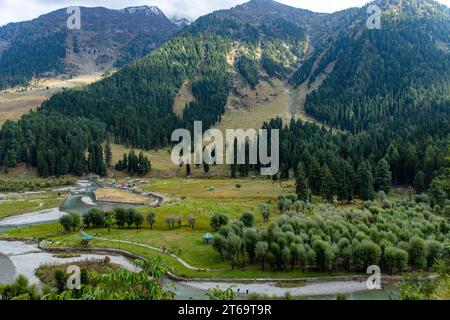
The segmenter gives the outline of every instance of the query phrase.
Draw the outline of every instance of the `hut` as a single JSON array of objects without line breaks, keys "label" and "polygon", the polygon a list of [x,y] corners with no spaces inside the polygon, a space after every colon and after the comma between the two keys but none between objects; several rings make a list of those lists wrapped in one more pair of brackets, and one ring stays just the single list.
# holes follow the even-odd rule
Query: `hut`
[{"label": "hut", "polygon": [[204,243],[205,243],[209,244],[212,240],[215,237],[210,233],[206,233],[203,235],[203,239]]}]

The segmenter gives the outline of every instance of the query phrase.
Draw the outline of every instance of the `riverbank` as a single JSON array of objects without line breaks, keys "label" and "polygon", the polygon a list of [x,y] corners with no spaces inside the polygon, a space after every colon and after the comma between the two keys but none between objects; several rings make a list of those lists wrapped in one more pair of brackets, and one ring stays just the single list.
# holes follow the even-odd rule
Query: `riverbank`
[{"label": "riverbank", "polygon": [[[176,291],[180,293],[179,298],[205,298],[203,294],[210,289],[218,287],[222,289],[232,287],[242,300],[248,298],[253,294],[275,298],[282,298],[288,295],[295,297],[315,297],[341,295],[353,295],[357,298],[361,292],[361,297],[388,297],[389,291],[368,292],[365,281],[359,280],[348,280],[344,281],[320,279],[300,279],[297,285],[291,278],[289,283],[279,279],[270,281],[261,279],[247,279],[248,283],[242,283],[243,279],[228,279],[227,283],[219,280],[203,281],[185,279],[173,282],[176,277],[171,277],[173,281],[167,281],[175,284]],[[107,256],[111,258],[111,262],[132,271],[137,268],[128,260],[138,256],[124,251],[122,255],[117,250],[108,253],[106,249],[86,249],[90,252],[80,252],[80,257],[68,258],[56,258],[55,253],[62,250],[49,249],[49,252],[38,247],[37,243],[17,241],[0,240],[0,254],[7,258],[14,268],[13,276],[10,281],[18,275],[22,274],[29,278],[31,283],[41,285],[40,281],[34,274],[38,267],[45,264],[61,264],[74,263],[88,259],[102,260]],[[5,259],[0,259],[0,270],[7,268]],[[12,272],[7,270],[8,274]]]},{"label": "riverbank", "polygon": [[53,208],[45,210],[9,217],[0,220],[0,227],[17,227],[49,223],[56,221],[62,216],[67,214],[66,212],[62,211],[58,208]]},{"label": "riverbank", "polygon": [[29,279],[31,284],[41,285],[41,281],[35,276],[35,270],[40,266],[50,264],[61,264],[74,263],[85,260],[104,260],[106,256],[110,257],[112,263],[135,272],[136,268],[127,258],[118,255],[94,254],[81,254],[80,257],[68,258],[58,258],[52,253],[46,252],[38,248],[37,244],[27,243],[19,241],[0,241],[0,252],[3,256],[3,258],[0,262],[0,270],[2,270],[2,265],[6,272],[11,275],[11,271],[6,269],[5,263],[7,263],[5,257],[7,258],[14,268],[13,277],[7,280],[11,281],[16,277],[21,274],[25,276]]}]

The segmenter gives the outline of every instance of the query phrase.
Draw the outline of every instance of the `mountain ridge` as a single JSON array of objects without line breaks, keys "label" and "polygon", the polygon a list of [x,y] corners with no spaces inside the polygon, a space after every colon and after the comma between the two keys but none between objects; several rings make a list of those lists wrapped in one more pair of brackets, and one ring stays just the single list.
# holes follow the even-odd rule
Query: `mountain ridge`
[{"label": "mountain ridge", "polygon": [[[273,79],[290,83],[295,87],[323,75],[324,70],[329,70],[318,88],[307,96],[305,108],[308,113],[331,127],[344,129],[346,133],[338,135],[337,140],[353,139],[367,148],[363,158],[376,161],[384,157],[391,142],[400,148],[408,145],[408,150],[399,150],[401,154],[416,153],[429,137],[439,142],[438,150],[449,129],[449,98],[439,80],[448,85],[448,55],[437,46],[434,39],[446,40],[447,20],[423,19],[418,15],[411,19],[384,21],[382,30],[369,30],[364,27],[368,16],[366,8],[351,9],[328,15],[316,14],[301,10],[286,10],[286,6],[274,2],[254,1],[249,4],[212,13],[195,21],[146,57],[127,65],[116,73],[83,89],[69,90],[56,95],[43,104],[37,112],[25,115],[19,123],[6,123],[0,132],[0,159],[27,158],[27,154],[42,154],[40,164],[51,167],[48,174],[60,174],[68,171],[57,169],[53,153],[60,153],[55,147],[65,144],[58,140],[54,141],[38,130],[51,119],[63,124],[64,118],[91,135],[84,138],[84,145],[77,148],[78,152],[91,143],[104,141],[106,134],[116,143],[143,149],[157,149],[169,146],[171,133],[178,128],[192,129],[194,121],[203,121],[204,129],[217,125],[226,111],[229,96],[236,87],[236,78],[242,81],[253,90],[261,82]],[[175,98],[183,86],[191,90],[185,108],[176,115],[173,109]],[[417,166],[411,166],[397,179],[409,183],[417,172]],[[67,158],[69,172],[80,172],[79,165]],[[76,137],[81,132],[55,129],[64,131],[64,139]],[[347,158],[355,146],[348,146],[348,152],[344,151],[342,156]],[[289,170],[296,162],[285,163],[284,173]],[[39,163],[33,155],[30,163],[35,166]],[[275,120],[274,125],[283,127],[282,121]],[[265,10],[264,3],[269,3],[271,10]],[[30,136],[29,131],[35,132],[38,137]],[[273,12],[273,8],[280,8],[278,12]],[[312,65],[318,65],[313,73]]]},{"label": "mountain ridge", "polygon": [[68,75],[88,74],[107,71],[113,67],[120,67],[151,52],[178,31],[180,27],[174,24],[156,7],[142,6],[144,7],[130,7],[120,10],[114,10],[101,7],[80,7],[81,13],[81,30],[67,30],[67,8],[60,9],[40,16],[30,21],[8,24],[0,28],[0,88],[20,84],[24,84],[33,78],[64,73]]}]

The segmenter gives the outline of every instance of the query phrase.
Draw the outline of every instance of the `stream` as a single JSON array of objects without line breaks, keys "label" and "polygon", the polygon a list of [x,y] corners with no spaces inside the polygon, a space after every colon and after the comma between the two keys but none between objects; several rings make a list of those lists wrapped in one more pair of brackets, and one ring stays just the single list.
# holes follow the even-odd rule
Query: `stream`
[{"label": "stream", "polygon": [[[301,284],[284,287],[276,283],[252,283],[248,284],[209,282],[175,282],[166,278],[164,282],[168,289],[174,291],[177,300],[187,300],[192,299],[197,300],[206,299],[205,294],[209,288],[219,287],[223,289],[233,286],[235,291],[238,295],[238,299],[243,300],[249,299],[251,293],[266,294],[270,297],[275,296],[282,299],[288,291],[294,297],[300,296],[306,299],[323,300],[334,300],[338,294],[344,294],[348,300],[382,300],[389,299],[390,295],[389,287],[385,290],[378,290],[370,291],[365,289],[365,283],[357,281],[330,281]],[[31,284],[36,284],[39,288],[43,285],[34,273],[35,269],[44,264],[65,264],[90,259],[102,260],[107,256],[103,254],[83,254],[79,257],[69,258],[58,258],[51,254],[38,249],[36,244],[30,244],[18,241],[11,242],[7,241],[0,241],[0,283],[11,283],[20,273],[29,278]],[[132,271],[137,270],[129,260],[121,256],[107,254],[113,263]]]},{"label": "stream", "polygon": [[[390,294],[388,290],[377,290],[369,291],[365,288],[365,284],[358,281],[334,281],[302,284],[286,287],[280,286],[276,283],[259,283],[249,284],[205,282],[176,282],[166,279],[165,284],[175,288],[176,298],[181,300],[196,299],[206,299],[205,294],[209,288],[219,287],[223,289],[233,286],[239,295],[238,299],[248,299],[250,293],[266,294],[271,297],[275,295],[279,298],[283,298],[288,291],[292,296],[301,296],[307,299],[322,299],[327,300],[336,299],[336,295],[343,294],[350,300],[383,300],[388,299]],[[31,283],[43,285],[34,274],[34,270],[42,264],[59,264],[89,259],[103,259],[106,255],[90,254],[84,254],[79,258],[61,259],[38,249],[36,245],[28,244],[19,241],[15,242],[0,241],[0,283],[11,283],[19,274],[23,274],[29,278]],[[72,193],[64,202],[60,208],[55,208],[33,213],[24,214],[0,220],[0,231],[8,229],[38,224],[43,224],[57,221],[62,215],[73,212],[83,215],[92,208],[97,208],[101,210],[110,210],[116,207],[137,207],[130,205],[126,206],[119,204],[94,202],[94,190],[103,187],[94,181],[80,180],[75,187],[65,188]],[[128,260],[121,256],[113,256],[109,255],[112,262],[130,270],[134,268]]]},{"label": "stream", "polygon": [[51,223],[59,220],[60,217],[69,213],[76,213],[82,215],[86,214],[90,209],[95,208],[104,211],[108,211],[118,207],[126,208],[139,207],[137,206],[114,203],[95,202],[94,191],[103,187],[94,180],[79,180],[76,186],[55,189],[51,191],[69,191],[70,195],[59,208],[53,208],[36,212],[18,215],[17,215],[0,220],[0,232],[9,229],[34,225]]}]

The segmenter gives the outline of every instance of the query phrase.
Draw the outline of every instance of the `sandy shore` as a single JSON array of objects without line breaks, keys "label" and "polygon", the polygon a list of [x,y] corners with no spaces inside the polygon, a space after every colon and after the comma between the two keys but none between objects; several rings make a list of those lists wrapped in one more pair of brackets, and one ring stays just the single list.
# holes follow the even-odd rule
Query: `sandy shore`
[{"label": "sandy shore", "polygon": [[93,200],[92,198],[88,196],[85,196],[81,198],[81,201],[85,204],[92,206],[96,206],[97,205]]},{"label": "sandy shore", "polygon": [[14,274],[15,277],[21,274],[26,276],[30,281],[30,283],[37,284],[41,284],[40,280],[34,274],[36,269],[40,266],[46,264],[57,264],[76,263],[77,261],[90,260],[102,260],[107,256],[111,258],[111,263],[119,265],[134,272],[137,268],[127,259],[121,256],[93,254],[83,254],[79,257],[73,258],[67,258],[63,259],[54,257],[53,254],[47,253],[37,248],[37,245],[22,243],[24,242],[18,242],[0,241],[0,254],[6,256],[13,265],[15,269]]},{"label": "sandy shore", "polygon": [[62,211],[58,208],[49,209],[32,213],[29,213],[10,217],[0,220],[0,226],[14,226],[27,225],[41,223],[56,221],[62,216],[67,214],[66,212]]},{"label": "sandy shore", "polygon": [[272,296],[282,297],[289,293],[293,296],[321,296],[341,294],[349,294],[359,292],[368,291],[366,282],[352,281],[336,281],[334,282],[312,283],[297,287],[278,287],[275,283],[257,284],[240,284],[222,283],[200,282],[188,282],[183,284],[186,286],[205,291],[211,288],[219,287],[222,290],[234,285],[234,291],[244,294],[248,291],[249,293],[254,293],[263,294],[271,297]]}]

